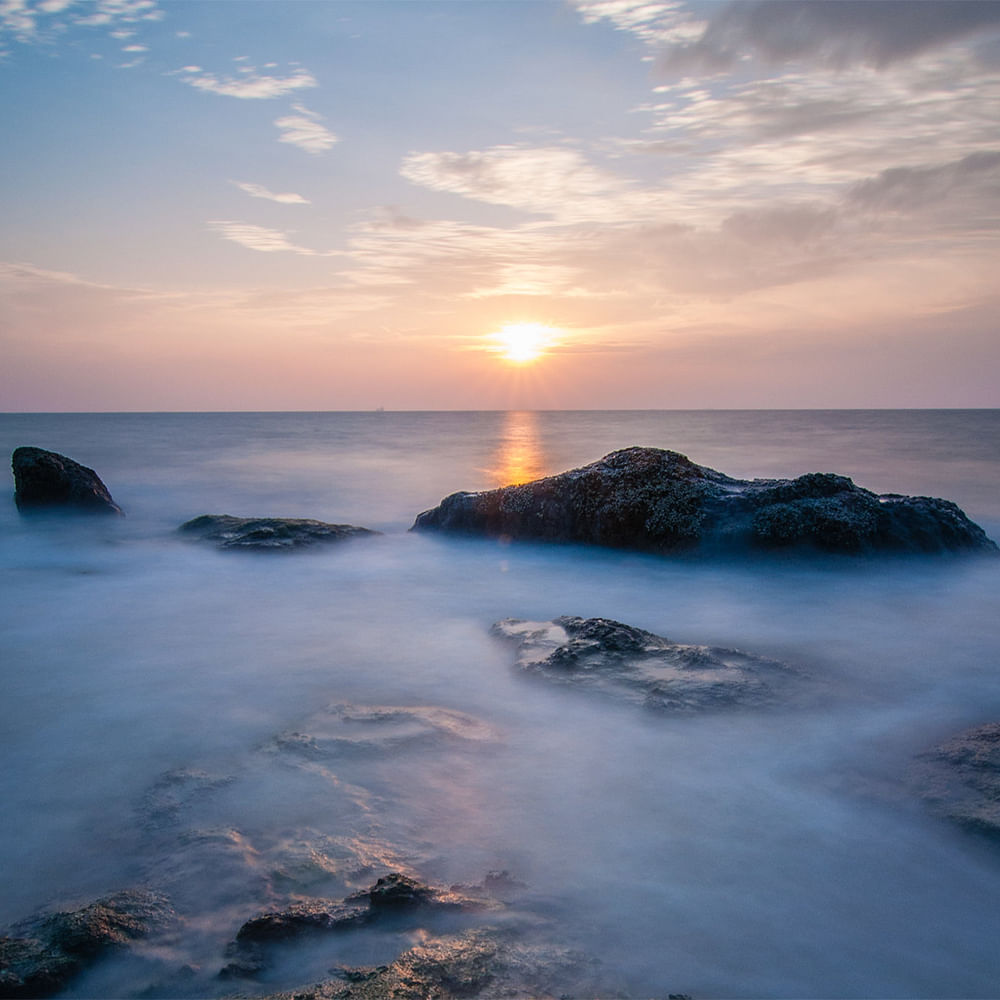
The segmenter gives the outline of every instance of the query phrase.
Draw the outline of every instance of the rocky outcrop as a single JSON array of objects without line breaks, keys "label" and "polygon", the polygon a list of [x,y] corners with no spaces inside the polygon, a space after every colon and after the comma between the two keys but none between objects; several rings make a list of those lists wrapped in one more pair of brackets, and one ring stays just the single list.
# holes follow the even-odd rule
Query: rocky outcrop
[{"label": "rocky outcrop", "polygon": [[964,732],[920,756],[913,771],[913,777],[919,792],[933,811],[968,830],[1000,839],[1000,723],[989,723]]},{"label": "rocky outcrop", "polygon": [[677,452],[635,447],[612,453],[588,466],[529,483],[477,493],[457,492],[416,518],[413,530],[434,530],[515,539],[530,539],[583,543],[663,553],[689,551],[716,552],[779,549],[799,546],[842,553],[899,552],[997,551],[997,546],[952,502],[935,498],[873,494],[840,475],[813,473],[791,480],[738,480],[697,464]]},{"label": "rocky outcrop", "polygon": [[786,665],[737,650],[675,643],[658,635],[604,618],[587,619],[565,616],[548,621],[537,622],[508,619],[494,624],[493,633],[518,645],[517,666],[522,670],[557,683],[570,684],[643,705],[656,710],[683,712],[773,704],[780,689],[796,676]]},{"label": "rocky outcrop", "polygon": [[164,896],[143,890],[128,890],[109,896],[77,910],[59,912],[25,921],[13,928],[13,936],[0,938],[0,997],[45,997],[61,991],[80,973],[106,955],[125,949],[134,942],[171,923],[175,916]]},{"label": "rocky outcrop", "polygon": [[68,457],[36,447],[19,447],[12,454],[12,466],[15,482],[15,502],[21,512],[61,508],[75,511],[121,515],[122,511],[114,501],[105,485],[94,470],[83,466]]},{"label": "rocky outcrop", "polygon": [[237,517],[230,515],[201,515],[181,525],[181,531],[204,540],[213,542],[221,549],[265,551],[285,551],[338,542],[353,538],[380,534],[367,528],[343,524],[332,524],[310,519]]}]

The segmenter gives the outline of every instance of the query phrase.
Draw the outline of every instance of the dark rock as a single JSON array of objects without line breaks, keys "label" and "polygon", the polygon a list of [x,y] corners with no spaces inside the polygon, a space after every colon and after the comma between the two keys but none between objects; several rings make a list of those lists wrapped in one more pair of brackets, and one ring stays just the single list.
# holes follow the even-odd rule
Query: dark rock
[{"label": "dark rock", "polygon": [[776,549],[799,546],[841,553],[896,552],[997,551],[997,546],[952,502],[938,499],[875,494],[838,475],[814,473],[791,480],[739,480],[694,463],[679,453],[658,449],[633,447],[610,454],[588,466],[532,482],[478,493],[456,492],[416,518],[413,530],[435,530],[502,538],[562,541],[634,549],[665,554],[686,551],[715,552]]},{"label": "dark rock", "polygon": [[79,464],[68,457],[36,447],[19,447],[12,454],[12,466],[15,482],[15,502],[20,511],[25,512],[55,508],[62,508],[80,511],[121,515],[122,511],[113,500],[106,486],[94,471]]},{"label": "dark rock", "polygon": [[684,712],[739,706],[758,706],[776,702],[775,680],[785,685],[794,675],[786,665],[733,649],[674,643],[658,635],[608,619],[565,616],[549,621],[537,622],[507,619],[493,625],[493,633],[518,644],[517,667],[549,680],[595,690],[655,709]]},{"label": "dark rock", "polygon": [[65,988],[74,977],[105,955],[126,949],[130,944],[171,923],[175,916],[166,899],[160,894],[137,889],[117,893],[77,910],[60,912],[25,921],[13,928],[19,937],[0,937],[0,995],[7,997],[34,997],[49,996]]},{"label": "dark rock", "polygon": [[380,534],[374,530],[343,524],[330,524],[313,519],[235,517],[231,515],[201,515],[181,525],[180,530],[206,540],[215,542],[220,549],[240,549],[262,551],[282,551],[342,541],[347,539]]},{"label": "dark rock", "polygon": [[366,894],[372,909],[386,908],[401,909],[433,904],[438,894],[434,890],[401,873],[392,873],[384,877],[380,877]]},{"label": "dark rock", "polygon": [[467,895],[459,891],[432,888],[402,873],[392,873],[379,879],[369,889],[349,896],[341,902],[319,899],[295,903],[283,910],[260,914],[242,925],[227,954],[234,960],[221,971],[222,978],[252,978],[267,966],[267,950],[275,944],[324,933],[350,931],[385,923],[397,923],[401,917],[424,917],[428,914],[479,910],[497,905],[490,900]]},{"label": "dark rock", "polygon": [[913,778],[920,793],[934,812],[951,820],[968,830],[1000,839],[1000,723],[990,723],[969,730],[919,756],[913,771]]},{"label": "dark rock", "polygon": [[374,916],[370,909],[356,904],[341,904],[326,900],[312,900],[295,904],[282,911],[269,912],[253,918],[242,925],[236,939],[239,944],[275,942],[323,931],[340,931],[353,929],[371,922]]}]

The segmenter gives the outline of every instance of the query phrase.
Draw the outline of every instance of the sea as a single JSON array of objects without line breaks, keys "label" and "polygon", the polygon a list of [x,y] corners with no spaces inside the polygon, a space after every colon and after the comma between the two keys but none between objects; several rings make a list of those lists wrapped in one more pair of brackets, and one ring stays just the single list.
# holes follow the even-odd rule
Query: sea
[{"label": "sea", "polygon": [[[328,978],[334,967],[385,963],[440,929],[432,923],[335,935],[291,949],[254,980],[220,980],[230,942],[249,917],[305,899],[340,899],[397,870],[435,886],[474,885],[503,870],[513,888],[498,919],[586,956],[604,996],[725,998],[1000,997],[1000,846],[932,813],[913,778],[919,755],[964,729],[1000,719],[1000,559],[977,556],[865,558],[798,555],[724,561],[409,532],[416,515],[457,490],[480,490],[566,471],[630,445],[669,448],[737,478],[768,478],[834,471],[873,491],[947,497],[1000,541],[1000,410],[808,411],[431,412],[0,414],[0,452],[31,444],[67,455],[99,472],[126,517],[19,516],[10,479],[0,506],[0,746],[0,928],[47,911],[72,909],[125,888],[148,887],[168,895],[179,922],[139,950],[106,959],[65,989],[64,997],[258,996]],[[559,615],[608,617],[682,642],[736,648],[787,663],[800,679],[796,696],[771,707],[671,715],[526,676],[490,626],[505,617],[543,621]],[[220,551],[177,532],[183,522],[202,513],[313,518],[368,527],[382,534],[313,551],[271,554]]]}]

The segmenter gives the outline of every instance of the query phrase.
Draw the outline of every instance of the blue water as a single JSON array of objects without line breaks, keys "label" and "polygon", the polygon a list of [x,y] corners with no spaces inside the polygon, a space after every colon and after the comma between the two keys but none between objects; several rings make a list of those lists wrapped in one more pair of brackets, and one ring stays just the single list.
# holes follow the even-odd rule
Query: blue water
[{"label": "blue water", "polygon": [[[128,516],[123,520],[21,519],[12,501],[0,504],[0,668],[4,682],[0,924],[139,884],[166,890],[184,922],[132,960],[110,961],[76,984],[66,996],[135,996],[166,983],[186,997],[269,992],[320,979],[331,965],[387,961],[413,941],[405,935],[354,935],[301,955],[260,983],[218,983],[226,943],[254,912],[308,896],[339,898],[390,870],[406,869],[433,883],[478,882],[489,869],[507,869],[527,886],[514,908],[546,935],[598,956],[608,987],[644,997],[682,991],[700,997],[997,997],[1000,980],[1000,852],[929,814],[906,779],[913,755],[971,724],[1000,719],[1000,559],[783,561],[711,564],[565,546],[515,545],[407,533],[415,515],[457,489],[479,489],[562,471],[634,444],[672,448],[730,475],[747,478],[836,471],[873,490],[949,497],[1000,540],[1000,411],[632,412],[0,415],[0,453],[24,444],[54,449],[96,469]],[[671,719],[530,681],[513,673],[511,651],[489,636],[490,623],[507,616],[544,619],[558,614],[607,615],[682,641],[735,646],[792,663],[807,674],[810,694],[776,710]],[[376,528],[383,537],[287,558],[215,552],[177,537],[176,525],[200,513],[303,516]],[[313,760],[282,751],[277,735],[321,729],[327,705],[432,707],[468,717],[465,738],[431,727],[425,740]]]}]

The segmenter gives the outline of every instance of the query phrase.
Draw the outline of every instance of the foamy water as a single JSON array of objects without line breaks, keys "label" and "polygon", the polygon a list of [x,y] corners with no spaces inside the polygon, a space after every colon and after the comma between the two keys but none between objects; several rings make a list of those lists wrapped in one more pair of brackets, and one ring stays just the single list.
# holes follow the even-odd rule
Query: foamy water
[{"label": "foamy water", "polygon": [[[793,476],[812,471],[840,472],[873,489],[953,498],[996,539],[1000,536],[1000,418],[997,413],[643,413],[0,416],[0,444],[50,447],[97,469],[128,516],[123,520],[20,519],[12,502],[0,506],[1,656],[4,689],[0,922],[6,924],[45,906],[75,906],[120,888],[147,884],[167,890],[184,923],[142,960],[105,963],[66,996],[131,996],[169,980],[179,996],[221,995],[236,988],[214,978],[239,925],[261,909],[308,896],[339,898],[390,870],[409,870],[436,884],[480,881],[488,870],[506,869],[526,886],[512,908],[548,934],[599,957],[607,985],[641,995],[994,997],[1000,978],[1000,851],[929,815],[905,780],[912,756],[961,728],[1000,718],[1000,559],[782,561],[713,564],[575,547],[501,544],[407,533],[415,514],[451,492],[562,471],[631,444],[670,447],[734,476]],[[783,708],[682,717],[655,715],[516,674],[513,651],[488,633],[501,617],[545,619],[562,614],[612,617],[680,641],[739,647],[801,668],[805,689]],[[286,557],[219,552],[177,537],[176,525],[204,512],[311,517],[381,529],[383,537]],[[413,941],[411,933],[386,931],[350,936],[300,949],[261,982],[237,987],[262,993],[321,979],[331,965],[387,961]],[[422,709],[383,726],[356,720],[374,706]],[[295,741],[309,734],[325,742],[317,755]],[[170,979],[182,964],[196,968],[189,980]]]}]

